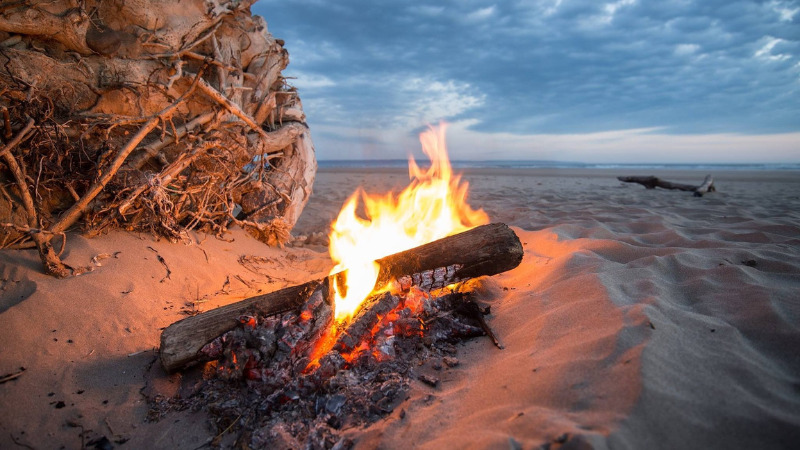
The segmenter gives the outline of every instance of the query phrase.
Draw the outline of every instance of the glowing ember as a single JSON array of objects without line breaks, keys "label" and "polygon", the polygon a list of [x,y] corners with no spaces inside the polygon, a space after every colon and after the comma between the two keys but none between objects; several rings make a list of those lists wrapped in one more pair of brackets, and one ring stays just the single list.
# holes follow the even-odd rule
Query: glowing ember
[{"label": "glowing ember", "polygon": [[[488,223],[488,216],[481,210],[473,210],[466,202],[468,183],[461,181],[460,175],[454,175],[448,157],[445,141],[445,124],[441,123],[438,128],[432,127],[420,135],[422,149],[432,162],[427,170],[422,170],[411,156],[409,163],[410,184],[396,197],[392,192],[383,196],[369,194],[360,189],[353,194],[344,205],[332,227],[330,239],[330,254],[336,265],[330,274],[346,271],[345,286],[335,286],[335,319],[339,324],[353,316],[370,293],[384,287],[375,286],[379,269],[377,259]],[[359,200],[363,201],[365,214],[363,218],[357,215]]]}]

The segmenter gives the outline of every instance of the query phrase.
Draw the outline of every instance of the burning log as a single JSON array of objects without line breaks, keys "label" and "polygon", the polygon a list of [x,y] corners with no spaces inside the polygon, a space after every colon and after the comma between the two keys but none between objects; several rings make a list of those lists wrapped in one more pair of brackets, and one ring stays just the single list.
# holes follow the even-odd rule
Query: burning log
[{"label": "burning log", "polygon": [[[423,290],[437,289],[455,283],[477,277],[494,275],[514,268],[520,264],[523,254],[521,243],[515,233],[506,224],[499,223],[482,226],[377,260],[380,270],[376,286],[382,286],[392,281],[400,279]],[[331,283],[335,283],[344,274],[338,273],[320,280],[314,280],[298,286],[289,287],[275,292],[250,298],[175,322],[164,330],[161,337],[160,358],[165,371],[174,371],[201,359],[200,351],[204,345],[237,326],[237,317],[248,314],[267,316],[278,314],[300,307],[316,292],[320,292],[328,302]]]},{"label": "burning log", "polygon": [[699,197],[708,192],[716,192],[713,182],[713,177],[708,174],[701,185],[692,185],[679,183],[675,183],[663,180],[654,176],[621,176],[616,178],[622,182],[643,184],[647,189],[653,189],[659,187],[664,189],[688,191],[693,193],[694,196]]}]

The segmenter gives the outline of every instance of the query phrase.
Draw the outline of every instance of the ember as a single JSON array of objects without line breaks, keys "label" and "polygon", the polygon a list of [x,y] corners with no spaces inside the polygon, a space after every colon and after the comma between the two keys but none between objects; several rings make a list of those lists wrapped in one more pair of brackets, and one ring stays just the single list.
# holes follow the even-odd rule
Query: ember
[{"label": "ember", "polygon": [[[255,447],[308,446],[312,448],[327,448],[348,443],[339,435],[342,428],[367,425],[389,414],[407,398],[412,380],[417,379],[433,387],[439,382],[437,378],[416,372],[420,366],[451,367],[458,364],[454,345],[466,339],[484,334],[480,324],[480,310],[471,295],[461,284],[429,294],[414,286],[371,296],[364,307],[340,333],[335,334],[329,351],[320,356],[314,370],[306,370],[313,350],[310,345],[322,336],[335,322],[323,289],[317,290],[300,310],[269,317],[248,316],[240,318],[238,327],[206,345],[201,352],[215,360],[206,364],[203,380],[189,399],[178,403],[178,407],[206,407],[220,429],[225,429],[237,419],[237,441]],[[401,288],[405,283],[393,283],[395,288]]]}]

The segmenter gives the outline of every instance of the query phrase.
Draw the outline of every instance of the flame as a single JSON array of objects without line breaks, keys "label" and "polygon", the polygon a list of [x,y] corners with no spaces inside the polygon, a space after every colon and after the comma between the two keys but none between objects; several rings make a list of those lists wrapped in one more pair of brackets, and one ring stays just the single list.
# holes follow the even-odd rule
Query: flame
[{"label": "flame", "polygon": [[[330,274],[345,271],[343,283],[338,283],[334,290],[336,322],[340,323],[346,321],[356,313],[364,300],[374,291],[383,287],[376,285],[379,268],[377,259],[488,223],[488,215],[481,210],[474,210],[466,203],[468,184],[452,171],[445,142],[446,125],[442,123],[437,127],[431,127],[420,135],[422,149],[432,163],[427,170],[420,168],[413,157],[409,157],[409,169],[410,183],[400,194],[372,195],[360,188],[348,199],[332,226],[330,238],[330,256],[336,264]],[[364,218],[358,216],[359,200],[363,201]]]}]

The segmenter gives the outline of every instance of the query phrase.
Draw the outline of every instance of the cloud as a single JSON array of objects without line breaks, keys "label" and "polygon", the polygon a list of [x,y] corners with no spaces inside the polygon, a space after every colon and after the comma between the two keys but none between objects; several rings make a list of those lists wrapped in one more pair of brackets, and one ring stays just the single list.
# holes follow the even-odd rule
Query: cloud
[{"label": "cloud", "polygon": [[355,117],[360,122],[378,129],[391,129],[400,128],[408,130],[436,121],[459,116],[483,104],[485,96],[466,83],[456,80],[439,80],[428,76],[410,77],[397,75],[373,80],[360,79],[350,86],[365,96],[365,101],[378,101],[382,108],[376,109],[370,105],[365,105],[365,109],[356,112],[349,120]]},{"label": "cloud", "polygon": [[297,61],[306,64],[318,62],[325,62],[340,59],[343,54],[342,50],[338,48],[333,42],[327,41],[314,42],[304,39],[294,39],[285,45],[289,49],[291,61]]},{"label": "cloud", "polygon": [[311,73],[307,73],[294,71],[291,74],[294,79],[291,83],[294,86],[302,90],[305,89],[318,89],[336,86],[335,81],[324,75]]},{"label": "cloud", "polygon": [[613,3],[608,3],[604,5],[603,9],[605,13],[605,19],[606,17],[609,23],[613,18],[617,11],[618,10],[623,7],[632,5],[636,3],[636,0],[619,0]]},{"label": "cloud", "polygon": [[542,12],[543,17],[544,16],[550,16],[557,13],[559,8],[561,5],[563,0],[554,0],[551,6],[547,6]]},{"label": "cloud", "polygon": [[[366,0],[333,3],[316,0],[296,0],[289,5],[284,2],[255,3],[253,10],[266,16],[271,33],[285,40],[292,62],[284,74],[296,76],[310,125],[332,145],[357,148],[355,156],[394,151],[384,134],[402,140],[423,123],[448,117],[468,128],[474,138],[483,135],[509,142],[505,136],[548,136],[587,136],[615,130],[656,130],[671,143],[681,136],[713,136],[723,142],[751,136],[791,136],[800,130],[800,38],[796,23],[800,9],[797,1],[723,0],[555,0],[496,2],[481,0],[445,0],[433,6],[419,0],[376,4]],[[649,142],[652,133],[627,134],[623,142]],[[593,138],[588,141],[608,152],[613,151]]]},{"label": "cloud", "polygon": [[[694,135],[674,135],[657,128],[614,130],[592,133],[562,134],[535,134],[491,133],[474,131],[475,119],[451,122],[447,134],[448,149],[452,160],[511,160],[575,161],[597,164],[650,163],[656,164],[681,162],[702,164],[800,163],[797,146],[800,141],[800,132],[765,135],[745,135],[733,133]],[[398,129],[385,130],[349,128],[314,128],[319,159],[349,159],[355,157],[370,159],[403,159],[413,152],[419,156],[419,143],[416,135],[411,135]]]},{"label": "cloud", "polygon": [[493,5],[486,7],[475,10],[469,13],[465,18],[466,22],[472,23],[484,21],[490,18],[495,15],[496,9],[496,5]]},{"label": "cloud", "polygon": [[457,116],[484,104],[485,96],[477,92],[468,84],[454,80],[440,81],[427,78],[414,78],[403,82],[400,88],[403,98],[407,99],[407,109],[405,113],[398,116],[398,121],[412,127],[417,127],[426,123],[431,123],[439,120]]},{"label": "cloud", "polygon": [[621,8],[635,4],[637,0],[618,0],[618,1],[604,4],[598,14],[588,16],[579,21],[578,25],[586,29],[592,29],[610,25],[614,19],[617,13]]},{"label": "cloud", "polygon": [[781,21],[788,22],[792,22],[795,16],[800,11],[800,7],[791,7],[789,2],[779,1],[773,1],[768,4],[775,12],[779,14]]},{"label": "cloud", "polygon": [[413,14],[430,17],[435,17],[441,15],[445,9],[444,6],[417,5],[416,5],[407,8]]},{"label": "cloud", "polygon": [[[680,161],[699,163],[765,163],[800,162],[797,146],[800,141],[800,133],[793,133],[753,136],[730,133],[699,135],[678,135],[666,134],[660,128],[630,129],[578,134],[538,134],[522,135],[506,133],[479,133],[472,130],[473,120],[452,123],[448,129],[448,147],[453,159],[470,160],[502,159],[509,160],[537,160],[578,161],[590,163],[670,163]],[[769,149],[769,157],[759,151]],[[631,155],[636,155],[636,160],[631,159]]]},{"label": "cloud", "polygon": [[754,53],[754,57],[770,61],[782,61],[791,59],[792,55],[781,53],[773,54],[773,49],[778,45],[785,42],[783,39],[775,38],[771,36],[766,36],[761,40],[765,43]]},{"label": "cloud", "polygon": [[674,54],[678,56],[683,56],[692,55],[698,52],[700,46],[696,44],[679,44],[675,47]]}]

